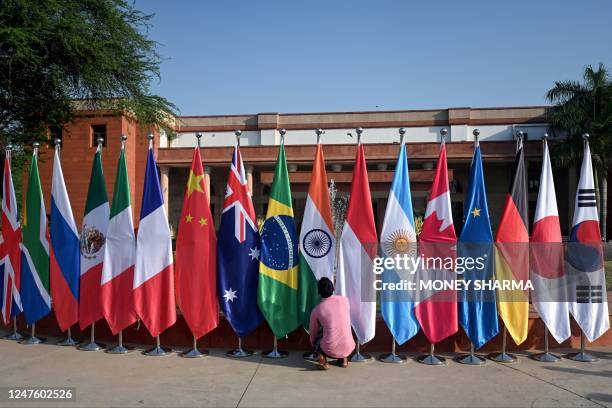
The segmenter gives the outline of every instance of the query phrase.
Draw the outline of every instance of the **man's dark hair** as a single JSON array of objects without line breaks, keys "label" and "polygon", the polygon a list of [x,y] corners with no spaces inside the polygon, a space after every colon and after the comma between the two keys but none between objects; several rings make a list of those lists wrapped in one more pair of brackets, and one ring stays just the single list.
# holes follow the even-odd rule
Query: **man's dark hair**
[{"label": "man's dark hair", "polygon": [[319,295],[323,298],[327,298],[331,296],[333,294],[334,290],[334,286],[330,279],[326,278],[328,277],[322,277],[318,282],[318,291]]}]

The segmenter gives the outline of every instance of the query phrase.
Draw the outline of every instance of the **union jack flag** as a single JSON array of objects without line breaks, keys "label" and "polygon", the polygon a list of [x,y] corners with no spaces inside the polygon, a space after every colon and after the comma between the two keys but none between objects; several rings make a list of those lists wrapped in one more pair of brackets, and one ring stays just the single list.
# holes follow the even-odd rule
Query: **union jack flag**
[{"label": "union jack flag", "polygon": [[235,237],[242,244],[246,238],[246,223],[254,230],[257,230],[255,222],[256,217],[247,184],[247,180],[244,167],[241,156],[239,146],[235,146],[229,176],[226,188],[223,211],[225,213],[232,208],[235,208],[235,217],[234,221],[235,227]]},{"label": "union jack flag", "polygon": [[5,325],[10,322],[11,317],[15,316],[23,310],[21,303],[20,292],[21,250],[22,233],[19,220],[15,194],[12,179],[10,160],[10,152],[8,150],[4,164],[2,207],[2,231],[0,245],[0,263],[4,268],[2,283],[2,315]]}]

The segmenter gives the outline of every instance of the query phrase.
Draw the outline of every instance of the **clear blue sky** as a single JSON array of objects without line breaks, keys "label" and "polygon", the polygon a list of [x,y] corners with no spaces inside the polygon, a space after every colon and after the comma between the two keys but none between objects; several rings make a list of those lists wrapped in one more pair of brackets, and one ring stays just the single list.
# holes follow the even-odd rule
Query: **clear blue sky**
[{"label": "clear blue sky", "polygon": [[230,114],[268,112],[306,112],[440,108],[466,106],[477,107],[545,104],[544,95],[556,79],[579,79],[585,65],[603,62],[612,70],[612,1],[497,1],[476,1],[284,0],[196,1],[136,0],[136,8],[155,15],[149,36],[162,44],[158,50],[164,58],[161,82],[154,84],[154,91],[176,103],[182,115]]}]

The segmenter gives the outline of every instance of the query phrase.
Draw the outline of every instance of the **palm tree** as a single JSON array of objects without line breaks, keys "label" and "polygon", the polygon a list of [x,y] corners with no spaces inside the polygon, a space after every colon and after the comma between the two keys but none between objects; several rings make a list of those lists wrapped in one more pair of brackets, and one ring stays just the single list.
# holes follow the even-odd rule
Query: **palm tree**
[{"label": "palm tree", "polygon": [[581,163],[583,152],[583,145],[582,134],[587,132],[590,136],[589,140],[596,174],[596,184],[599,180],[601,227],[604,242],[606,238],[607,198],[607,180],[608,170],[612,164],[612,81],[606,68],[601,62],[596,71],[589,64],[584,71],[582,83],[577,81],[556,81],[554,87],[547,92],[546,97],[553,105],[548,114],[553,135],[560,135],[567,136],[553,145],[554,156],[557,165],[564,167]]}]

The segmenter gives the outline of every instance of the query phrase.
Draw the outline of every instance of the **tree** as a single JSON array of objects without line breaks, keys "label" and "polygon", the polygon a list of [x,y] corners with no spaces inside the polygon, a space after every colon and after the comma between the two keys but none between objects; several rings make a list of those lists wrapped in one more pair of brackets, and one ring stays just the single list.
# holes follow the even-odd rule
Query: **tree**
[{"label": "tree", "polygon": [[164,98],[150,93],[151,81],[159,77],[160,57],[156,49],[158,44],[146,37],[152,15],[144,15],[125,0],[3,0],[0,4],[0,148],[9,142],[27,148],[33,140],[46,140],[49,126],[60,126],[70,120],[78,109],[107,109],[130,115],[142,126],[161,128],[170,131],[169,118],[173,117],[176,107]]},{"label": "tree", "polygon": [[600,188],[601,218],[601,228],[604,241],[606,237],[607,199],[607,179],[608,171],[612,163],[612,81],[606,68],[601,62],[596,71],[589,65],[584,69],[583,83],[571,80],[555,82],[555,86],[547,92],[546,97],[554,105],[548,114],[553,134],[567,136],[553,145],[554,157],[558,165],[563,166],[575,165],[581,162],[583,153],[583,144],[582,133],[588,133],[595,171],[598,176]]}]

